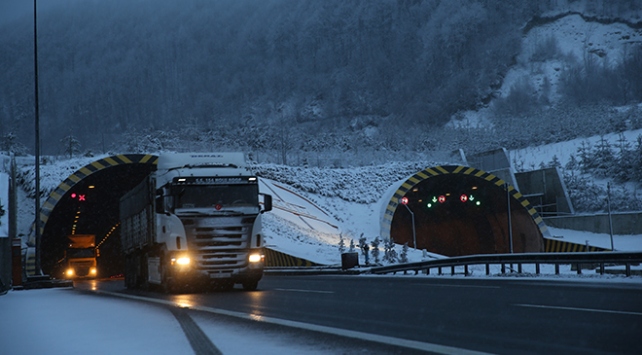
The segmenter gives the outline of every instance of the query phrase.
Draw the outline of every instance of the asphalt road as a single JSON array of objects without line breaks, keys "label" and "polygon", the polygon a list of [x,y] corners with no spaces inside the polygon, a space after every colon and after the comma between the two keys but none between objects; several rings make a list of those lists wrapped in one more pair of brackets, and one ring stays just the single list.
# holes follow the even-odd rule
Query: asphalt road
[{"label": "asphalt road", "polygon": [[534,353],[572,354],[638,353],[642,347],[642,283],[635,284],[611,282],[522,280],[514,279],[484,279],[366,276],[265,276],[256,292],[247,292],[237,289],[229,292],[165,295],[160,293],[125,290],[122,282],[98,282],[98,289],[168,300],[191,307],[198,306],[238,312],[257,320],[267,317],[355,331],[394,338],[402,339],[463,349],[505,354]]}]

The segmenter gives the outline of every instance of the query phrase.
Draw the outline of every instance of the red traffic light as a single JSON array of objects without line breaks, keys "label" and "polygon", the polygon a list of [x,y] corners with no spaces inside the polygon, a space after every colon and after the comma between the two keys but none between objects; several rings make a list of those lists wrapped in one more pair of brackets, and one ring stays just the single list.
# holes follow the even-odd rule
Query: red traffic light
[{"label": "red traffic light", "polygon": [[405,196],[401,198],[401,204],[406,205],[407,205],[409,201],[407,197],[406,198]]},{"label": "red traffic light", "polygon": [[468,200],[468,196],[466,194],[462,194],[460,197],[460,201],[463,203],[467,202]]},{"label": "red traffic light", "polygon": [[78,194],[74,192],[69,196],[73,199],[77,199],[79,201],[86,201],[86,195],[84,194]]},{"label": "red traffic light", "polygon": [[444,203],[446,200],[446,196],[444,195],[440,195],[438,198],[438,202],[440,203]]}]

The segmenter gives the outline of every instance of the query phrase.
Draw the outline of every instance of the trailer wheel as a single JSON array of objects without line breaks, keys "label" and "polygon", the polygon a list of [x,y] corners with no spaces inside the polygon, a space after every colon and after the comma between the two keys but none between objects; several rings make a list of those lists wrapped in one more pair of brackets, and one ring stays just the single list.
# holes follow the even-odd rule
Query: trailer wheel
[{"label": "trailer wheel", "polygon": [[175,281],[171,278],[167,277],[169,278],[165,278],[162,282],[162,286],[164,293],[169,294],[173,294],[177,293],[177,289],[175,285]]}]

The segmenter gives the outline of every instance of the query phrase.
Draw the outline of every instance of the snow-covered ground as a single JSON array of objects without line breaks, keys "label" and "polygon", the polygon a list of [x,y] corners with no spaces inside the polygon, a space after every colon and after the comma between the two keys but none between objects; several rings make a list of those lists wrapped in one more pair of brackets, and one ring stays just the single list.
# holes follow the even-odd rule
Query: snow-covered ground
[{"label": "snow-covered ground", "polygon": [[583,138],[579,138],[568,141],[514,150],[509,151],[511,164],[522,166],[528,171],[532,167],[539,168],[541,163],[548,164],[556,157],[562,166],[567,164],[572,154],[578,159],[578,150],[583,144],[587,144],[592,147],[602,139],[608,142],[615,147],[618,145],[618,141],[623,138],[632,145],[636,143],[638,136],[642,136],[642,129],[625,131],[620,133],[611,133],[600,136],[596,136]]},{"label": "snow-covered ground", "polygon": [[8,209],[8,194],[9,176],[5,173],[0,172],[0,238],[6,238],[9,234],[9,230],[8,226],[9,222]]},{"label": "snow-covered ground", "polygon": [[[106,296],[102,297],[78,292],[71,288],[59,288],[22,291],[11,291],[0,298],[0,353],[13,355],[54,354],[192,354],[193,350],[179,322],[170,309],[171,304],[161,305]],[[293,354],[333,354],[349,353],[361,350],[345,344],[337,345],[313,338],[294,331],[279,329],[268,329],[245,322],[208,315],[204,312],[193,312],[187,311],[196,324],[223,354],[240,354],[259,353],[268,355]]]}]

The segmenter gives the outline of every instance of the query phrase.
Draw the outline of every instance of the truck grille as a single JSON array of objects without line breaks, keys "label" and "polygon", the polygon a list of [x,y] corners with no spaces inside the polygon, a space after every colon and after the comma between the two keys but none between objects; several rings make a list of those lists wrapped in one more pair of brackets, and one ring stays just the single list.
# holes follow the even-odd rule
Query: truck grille
[{"label": "truck grille", "polygon": [[212,274],[229,273],[247,266],[247,249],[249,249],[253,224],[256,217],[207,217],[190,219],[185,225],[186,232],[190,249],[196,253],[196,268]]}]

